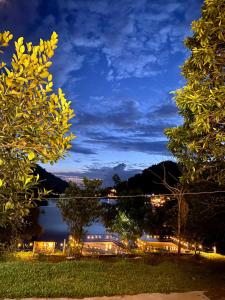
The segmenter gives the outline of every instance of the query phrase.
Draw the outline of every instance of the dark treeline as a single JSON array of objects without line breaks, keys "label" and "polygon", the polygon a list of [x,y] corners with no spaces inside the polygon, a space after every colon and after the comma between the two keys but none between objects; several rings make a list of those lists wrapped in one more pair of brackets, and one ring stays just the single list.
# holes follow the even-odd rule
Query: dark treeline
[{"label": "dark treeline", "polygon": [[[132,177],[126,181],[122,181],[116,173],[113,177],[115,184],[114,188],[117,190],[117,205],[112,205],[105,203],[103,206],[103,221],[106,227],[113,231],[118,232],[126,240],[130,240],[131,244],[144,233],[149,234],[154,234],[158,235],[162,238],[167,235],[175,234],[175,210],[176,202],[173,200],[166,202],[164,206],[159,208],[152,208],[150,194],[172,194],[162,183],[162,178],[166,177],[168,182],[172,186],[177,186],[181,174],[179,166],[175,162],[169,161],[165,161],[147,168],[143,172]],[[123,198],[119,196],[125,196],[123,195],[136,196],[132,198]],[[144,195],[139,197],[135,195]]]},{"label": "dark treeline", "polygon": [[[197,243],[202,244],[206,247],[211,247],[216,246],[218,252],[225,253],[225,194],[221,193],[211,194],[204,194],[184,195],[186,210],[186,218],[182,228],[182,238],[192,243]],[[162,183],[165,179],[169,186],[174,187],[179,186],[179,179],[182,175],[181,168],[175,162],[169,161],[165,161],[147,168],[143,172],[132,177],[126,181],[122,181],[117,174],[114,177],[115,185],[118,195],[151,194],[169,194],[172,192]],[[170,199],[161,206],[151,209],[151,214],[148,214],[147,231],[145,225],[143,228],[146,232],[150,231],[151,233],[163,236],[168,234],[172,234],[176,235],[177,227],[177,214],[178,212],[177,201],[171,193]],[[224,191],[225,187],[217,184],[208,180],[202,181],[190,184],[186,184],[185,189],[185,193],[195,193],[219,191]],[[127,206],[127,215],[137,204],[137,202],[141,203],[140,199],[135,198],[132,200],[119,200],[119,205],[123,206],[122,211]],[[143,218],[143,214],[139,214],[139,218]]]},{"label": "dark treeline", "polygon": [[130,178],[126,181],[122,181],[116,173],[114,177],[115,184],[118,194],[127,193],[134,194],[161,194],[170,193],[170,191],[162,184],[162,180],[164,176],[164,170],[167,181],[169,185],[173,186],[177,185],[180,175],[181,177],[181,172],[179,166],[175,162],[169,161],[165,161],[160,163],[143,170],[142,173],[136,175]]}]

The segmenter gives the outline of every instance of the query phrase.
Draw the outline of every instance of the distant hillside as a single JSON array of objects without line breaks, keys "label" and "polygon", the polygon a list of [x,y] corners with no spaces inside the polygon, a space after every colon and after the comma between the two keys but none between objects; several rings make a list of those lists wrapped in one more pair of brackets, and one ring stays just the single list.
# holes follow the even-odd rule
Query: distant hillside
[{"label": "distant hillside", "polygon": [[164,174],[164,170],[165,168],[166,179],[168,183],[172,186],[176,185],[178,180],[181,175],[178,164],[174,162],[170,161],[165,161],[160,163],[143,170],[141,173],[129,178],[127,181],[123,181],[117,184],[116,188],[119,192],[126,191],[134,193],[142,193],[146,194],[157,193],[155,194],[164,193],[170,193],[162,184],[161,177],[163,180]]},{"label": "distant hillside", "polygon": [[39,177],[40,183],[40,187],[44,188],[47,190],[52,190],[54,194],[55,193],[63,193],[68,186],[68,183],[60,178],[48,172],[43,168],[38,165],[34,171],[34,172],[35,175],[39,174],[40,178]]}]

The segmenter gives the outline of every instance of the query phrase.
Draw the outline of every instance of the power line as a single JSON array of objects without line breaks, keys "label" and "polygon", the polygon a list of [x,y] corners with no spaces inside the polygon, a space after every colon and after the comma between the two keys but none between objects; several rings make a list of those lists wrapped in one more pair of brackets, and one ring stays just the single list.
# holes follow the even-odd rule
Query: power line
[{"label": "power line", "polygon": [[208,194],[212,194],[225,193],[225,191],[211,191],[207,192],[187,192],[179,194],[180,193],[161,194],[147,194],[131,195],[127,195],[109,196],[78,196],[68,197],[50,198],[43,198],[42,200],[61,200],[80,199],[97,199],[106,200],[110,199],[115,200],[122,198],[147,198],[168,196],[169,197],[178,196],[182,194],[183,195],[195,195]]}]

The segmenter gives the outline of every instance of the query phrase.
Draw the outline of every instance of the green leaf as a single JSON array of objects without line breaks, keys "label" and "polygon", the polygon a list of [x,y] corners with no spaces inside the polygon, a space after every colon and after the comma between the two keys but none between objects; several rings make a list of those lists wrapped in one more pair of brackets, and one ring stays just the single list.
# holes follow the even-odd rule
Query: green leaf
[{"label": "green leaf", "polygon": [[25,181],[24,186],[26,186],[30,181],[31,183],[32,178],[30,177],[31,178],[27,178]]},{"label": "green leaf", "polygon": [[5,206],[5,210],[9,210],[14,208],[14,204],[10,201],[6,202]]},{"label": "green leaf", "polygon": [[30,151],[28,154],[28,158],[29,160],[33,160],[36,156],[34,152]]}]

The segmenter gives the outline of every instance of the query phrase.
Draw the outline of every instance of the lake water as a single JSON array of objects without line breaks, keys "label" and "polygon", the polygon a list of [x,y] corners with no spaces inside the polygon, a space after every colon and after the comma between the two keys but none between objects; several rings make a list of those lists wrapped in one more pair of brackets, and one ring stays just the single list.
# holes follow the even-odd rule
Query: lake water
[{"label": "lake water", "polygon": [[[60,210],[56,205],[56,200],[48,200],[48,206],[44,206],[40,207],[39,223],[43,230],[42,236],[39,236],[38,240],[47,241],[55,241],[59,243],[63,242],[63,240],[68,238],[69,234],[69,230],[67,224],[63,221]],[[91,226],[85,228],[86,234],[93,234],[102,235],[111,234],[106,229],[102,223],[98,222],[94,222]],[[147,235],[143,235],[143,239],[154,242],[159,240],[154,237]]]},{"label": "lake water", "polygon": [[[63,221],[60,210],[59,209],[56,205],[56,201],[52,200],[48,200],[48,206],[44,206],[40,207],[39,223],[42,227],[43,231],[43,234],[37,239],[40,240],[44,240],[48,241],[53,240],[58,242],[62,242],[63,240],[68,238],[69,232],[69,230],[67,224]],[[108,233],[106,229],[103,224],[99,222],[95,222],[91,226],[84,228],[88,235],[89,234],[106,234]]]}]

